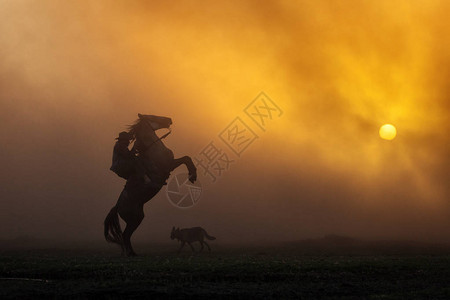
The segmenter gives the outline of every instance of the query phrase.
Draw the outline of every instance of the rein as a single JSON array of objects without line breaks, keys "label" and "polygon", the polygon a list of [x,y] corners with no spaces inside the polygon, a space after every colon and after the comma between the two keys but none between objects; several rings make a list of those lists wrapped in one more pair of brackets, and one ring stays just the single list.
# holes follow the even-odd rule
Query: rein
[{"label": "rein", "polygon": [[[147,147],[146,146],[146,150],[147,150],[154,144],[159,141],[160,141],[168,136],[172,131],[169,127],[168,130],[169,128],[169,132],[168,132],[154,141]],[[149,120],[145,120],[147,125],[153,130],[152,126],[151,125],[148,121]]]},{"label": "rein", "polygon": [[149,148],[155,143],[159,141],[160,141],[165,138],[172,132],[170,128],[169,131],[170,132],[168,132],[162,136],[160,137],[156,140],[151,143],[153,144],[150,144],[147,148],[147,149]]}]

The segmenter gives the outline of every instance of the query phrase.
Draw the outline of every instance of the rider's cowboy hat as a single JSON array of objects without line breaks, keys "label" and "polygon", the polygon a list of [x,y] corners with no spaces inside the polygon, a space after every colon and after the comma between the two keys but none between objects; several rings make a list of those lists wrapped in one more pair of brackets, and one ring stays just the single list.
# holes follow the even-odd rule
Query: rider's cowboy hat
[{"label": "rider's cowboy hat", "polygon": [[132,137],[131,136],[128,132],[122,131],[124,132],[120,132],[118,138],[117,136],[116,140],[125,140],[129,141]]}]

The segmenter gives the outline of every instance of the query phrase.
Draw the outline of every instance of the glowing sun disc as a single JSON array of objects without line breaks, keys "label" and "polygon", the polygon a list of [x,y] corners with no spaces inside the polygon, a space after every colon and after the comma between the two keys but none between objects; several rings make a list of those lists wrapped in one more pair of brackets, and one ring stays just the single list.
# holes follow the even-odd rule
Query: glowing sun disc
[{"label": "glowing sun disc", "polygon": [[379,132],[380,137],[386,140],[391,140],[395,138],[397,133],[396,129],[393,125],[389,124],[385,124],[380,127]]}]

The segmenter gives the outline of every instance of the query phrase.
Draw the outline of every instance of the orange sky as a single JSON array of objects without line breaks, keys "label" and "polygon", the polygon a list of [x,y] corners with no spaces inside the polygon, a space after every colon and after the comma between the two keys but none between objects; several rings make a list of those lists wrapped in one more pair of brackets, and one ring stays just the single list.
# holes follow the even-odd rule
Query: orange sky
[{"label": "orange sky", "polygon": [[[79,229],[89,238],[96,237],[105,214],[115,202],[123,182],[108,170],[115,136],[140,113],[170,116],[174,121],[173,132],[165,142],[177,155],[195,155],[221,132],[263,90],[281,107],[284,113],[263,132],[256,128],[259,138],[214,185],[201,177],[205,190],[199,206],[181,212],[168,203],[163,192],[146,206],[146,217],[136,237],[143,240],[164,239],[171,226],[204,226],[228,241],[265,238],[294,239],[331,233],[368,237],[450,240],[449,141],[449,115],[450,25],[447,15],[450,8],[449,1],[227,1],[223,3],[206,1],[94,1],[61,2],[57,1],[11,1],[0,1],[0,136],[3,141],[0,154],[3,197],[0,211],[0,236],[34,235],[47,237],[77,236]],[[379,139],[378,130],[383,123],[393,123],[399,133],[392,142]]]}]

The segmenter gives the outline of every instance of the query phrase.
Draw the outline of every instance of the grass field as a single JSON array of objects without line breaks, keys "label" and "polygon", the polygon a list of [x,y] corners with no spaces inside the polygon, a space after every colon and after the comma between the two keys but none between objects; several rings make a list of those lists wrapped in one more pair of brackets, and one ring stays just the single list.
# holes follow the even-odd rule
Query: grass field
[{"label": "grass field", "polygon": [[427,255],[389,255],[297,254],[293,251],[279,251],[275,248],[268,249],[230,249],[222,248],[212,252],[193,255],[187,250],[177,256],[172,249],[159,249],[132,259],[120,257],[116,251],[46,250],[4,250],[0,252],[1,277],[0,284],[0,299],[53,298],[107,298],[112,299],[140,297],[201,298],[222,297],[255,298],[388,299],[450,299],[450,255],[443,254]]}]

